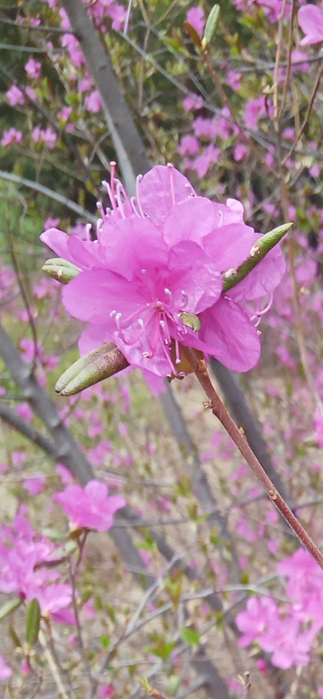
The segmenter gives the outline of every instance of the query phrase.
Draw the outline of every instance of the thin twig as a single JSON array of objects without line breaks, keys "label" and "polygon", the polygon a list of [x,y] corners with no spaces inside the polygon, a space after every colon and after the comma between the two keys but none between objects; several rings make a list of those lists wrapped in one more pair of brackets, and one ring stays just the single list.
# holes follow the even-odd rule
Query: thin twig
[{"label": "thin twig", "polygon": [[227,432],[266,491],[269,498],[293,531],[301,543],[323,570],[323,556],[321,552],[290,509],[267,475],[253,452],[244,436],[239,430],[222,403],[211,382],[207,369],[206,364],[203,360],[199,360],[193,350],[189,348],[182,348],[210,402],[209,406],[213,413],[219,420]]}]

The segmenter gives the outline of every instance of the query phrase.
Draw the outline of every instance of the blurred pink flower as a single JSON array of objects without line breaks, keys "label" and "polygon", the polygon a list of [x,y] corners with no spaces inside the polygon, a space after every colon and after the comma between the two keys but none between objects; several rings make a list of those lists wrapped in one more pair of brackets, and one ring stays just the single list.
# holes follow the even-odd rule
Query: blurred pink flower
[{"label": "blurred pink flower", "polygon": [[57,135],[49,126],[44,130],[37,126],[33,129],[32,136],[35,143],[42,143],[46,145],[49,149],[53,149],[55,147],[55,143],[57,139]]},{"label": "blurred pink flower", "polygon": [[237,163],[243,160],[249,152],[249,147],[245,144],[237,144],[234,149],[234,154],[233,152],[234,159]]},{"label": "blurred pink flower", "polygon": [[23,105],[24,105],[25,101],[24,95],[20,88],[15,85],[12,85],[8,91],[6,93],[6,97],[8,102],[10,106]]},{"label": "blurred pink flower", "polygon": [[3,657],[0,654],[0,681],[2,681],[6,680],[10,678],[12,674],[12,670],[6,663]]},{"label": "blurred pink flower", "polygon": [[4,130],[2,138],[0,142],[1,146],[6,147],[10,145],[22,143],[21,142],[23,139],[23,135],[21,131],[17,131],[14,127],[11,128],[7,130]]},{"label": "blurred pink flower", "polygon": [[178,153],[183,156],[187,154],[190,155],[195,155],[199,152],[200,148],[200,144],[197,138],[192,135],[187,135],[181,139],[179,148],[177,150]]},{"label": "blurred pink flower", "polygon": [[268,628],[271,626],[273,618],[278,615],[278,609],[275,601],[269,597],[260,597],[262,598],[252,597],[248,600],[246,609],[238,614],[236,618],[236,621],[238,628],[243,634],[239,640],[239,644],[241,647],[245,647],[257,640],[258,642]]},{"label": "blurred pink flower", "polygon": [[101,111],[102,109],[102,103],[100,94],[98,90],[95,90],[92,92],[86,97],[85,102],[85,106],[88,111],[93,113],[97,113]]},{"label": "blurred pink flower", "polygon": [[113,526],[113,517],[116,511],[125,506],[125,500],[119,496],[109,496],[107,485],[99,481],[92,480],[83,488],[78,485],[72,485],[67,487],[63,492],[54,494],[54,498],[63,508],[70,520],[70,525],[72,529],[83,528],[93,529],[97,531],[106,531]]},{"label": "blurred pink flower", "polygon": [[106,684],[99,687],[98,691],[98,695],[99,699],[110,699],[113,695],[115,690],[112,684]]},{"label": "blurred pink flower", "polygon": [[33,477],[28,478],[23,481],[23,488],[28,491],[30,495],[35,496],[37,495],[44,490],[45,480],[46,482],[46,477],[42,475],[41,476]]},{"label": "blurred pink flower", "polygon": [[298,15],[298,21],[301,28],[305,35],[299,44],[305,46],[323,42],[323,9],[321,9],[315,5],[311,4],[307,4],[300,8]]},{"label": "blurred pink flower", "polygon": [[25,65],[25,70],[29,78],[36,79],[40,78],[41,72],[41,63],[32,58],[31,57]]},{"label": "blurred pink flower", "polygon": [[197,110],[203,107],[204,101],[202,96],[192,93],[191,92],[183,101],[183,106],[184,110],[188,112],[190,111]]},{"label": "blurred pink flower", "polygon": [[186,21],[192,26],[193,26],[199,36],[203,35],[205,23],[205,15],[203,9],[200,7],[192,7],[187,13],[186,17]]}]

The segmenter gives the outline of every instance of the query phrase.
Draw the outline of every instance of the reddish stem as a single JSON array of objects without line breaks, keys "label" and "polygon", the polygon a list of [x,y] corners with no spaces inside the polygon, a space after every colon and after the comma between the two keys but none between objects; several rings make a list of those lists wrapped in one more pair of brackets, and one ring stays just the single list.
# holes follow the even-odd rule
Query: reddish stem
[{"label": "reddish stem", "polygon": [[192,349],[182,347],[182,352],[185,354],[210,402],[210,408],[215,416],[217,417],[238,448],[248,464],[256,476],[263,486],[268,496],[302,544],[316,561],[323,570],[323,556],[321,552],[293,513],[268,476],[250,447],[245,436],[241,433],[222,403],[212,384],[208,373],[206,364],[203,360],[199,360]]}]

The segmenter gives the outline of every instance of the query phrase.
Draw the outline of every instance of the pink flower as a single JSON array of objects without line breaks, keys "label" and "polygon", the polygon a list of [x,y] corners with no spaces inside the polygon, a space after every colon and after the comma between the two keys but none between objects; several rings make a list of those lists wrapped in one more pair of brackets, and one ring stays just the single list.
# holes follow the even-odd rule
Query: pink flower
[{"label": "pink flower", "polygon": [[203,9],[200,7],[192,7],[188,12],[186,16],[186,20],[190,25],[194,27],[199,36],[203,35],[205,23],[205,15]]},{"label": "pink flower", "polygon": [[197,138],[192,135],[187,135],[182,138],[180,143],[180,147],[178,149],[178,153],[183,156],[187,154],[190,155],[195,155],[199,152],[200,148],[200,144]]},{"label": "pink flower", "polygon": [[83,528],[93,529],[97,531],[106,531],[113,526],[113,516],[117,510],[125,506],[125,500],[119,496],[109,496],[107,484],[94,480],[88,483],[84,489],[78,485],[72,485],[67,487],[63,492],[54,494],[54,498],[63,508],[70,520],[70,525],[72,529]]},{"label": "pink flower", "polygon": [[323,9],[321,9],[315,5],[311,4],[301,7],[298,13],[298,20],[301,28],[305,35],[299,44],[305,46],[323,42]]},{"label": "pink flower", "polygon": [[32,58],[31,57],[25,65],[25,70],[29,78],[36,79],[40,78],[41,72],[41,66],[40,62]]},{"label": "pink flower", "polygon": [[[90,324],[80,340],[81,353],[89,352],[103,342],[114,342],[124,354],[131,366],[140,368],[162,377],[177,372],[176,367],[180,362],[180,344],[196,348],[217,358],[230,368],[239,371],[246,371],[256,364],[260,353],[259,337],[253,322],[241,304],[270,294],[280,281],[284,272],[284,262],[280,250],[276,248],[241,282],[226,294],[222,296],[222,273],[230,269],[236,269],[246,258],[257,239],[253,229],[243,223],[243,206],[235,200],[228,200],[226,205],[214,203],[203,197],[197,197],[187,179],[171,167],[157,166],[137,181],[137,196],[135,201],[129,199],[121,184],[112,177],[111,185],[107,185],[113,211],[100,209],[102,217],[97,226],[98,242],[84,241],[55,229],[43,233],[41,238],[55,253],[77,265],[81,271],[63,290],[63,303],[71,315]],[[185,313],[198,315],[202,328],[195,332],[182,321]],[[213,151],[208,156],[212,162]]]},{"label": "pink flower", "polygon": [[38,588],[31,585],[27,596],[27,600],[37,599],[39,603],[42,615],[43,617],[51,618],[58,623],[75,624],[74,614],[69,610],[67,608],[70,604],[72,600],[72,588],[69,584],[61,583],[52,583],[52,584]]},{"label": "pink flower", "polygon": [[6,680],[10,678],[12,674],[12,670],[5,662],[4,658],[0,655],[0,681]]},{"label": "pink flower", "polygon": [[306,666],[309,662],[309,656],[313,640],[312,634],[309,632],[299,633],[299,622],[293,618],[280,618],[276,616],[272,618],[267,630],[259,640],[259,645],[263,651],[273,653],[271,661],[274,666],[283,669],[288,669],[294,666]]},{"label": "pink flower", "polygon": [[76,37],[72,34],[64,34],[61,38],[61,45],[69,51],[70,57],[72,62],[76,68],[81,68],[85,63],[85,58],[78,41]]},{"label": "pink flower", "polygon": [[6,93],[6,97],[8,102],[10,106],[22,105],[26,102],[25,101],[23,93],[20,89],[20,88],[15,85],[12,85],[8,91]]},{"label": "pink flower", "polygon": [[97,113],[101,111],[102,107],[102,103],[99,91],[95,90],[89,94],[86,98],[85,102],[85,106],[88,111],[93,113]]},{"label": "pink flower", "polygon": [[202,97],[202,96],[192,93],[187,96],[183,101],[183,107],[186,112],[197,110],[203,107],[204,101]]},{"label": "pink flower", "polygon": [[20,144],[23,139],[23,135],[21,131],[18,131],[13,127],[8,130],[4,130],[2,138],[0,144],[4,147],[15,144]]},{"label": "pink flower", "polygon": [[29,86],[27,86],[25,90],[25,91],[27,95],[31,101],[36,101],[37,99],[37,95],[35,91]]},{"label": "pink flower", "polygon": [[45,131],[38,126],[33,129],[32,136],[35,143],[42,143],[46,145],[49,149],[53,149],[55,147],[55,143],[57,139],[57,135],[49,126]]},{"label": "pink flower", "polygon": [[248,600],[246,610],[239,613],[236,618],[238,628],[243,634],[239,641],[240,647],[245,647],[257,640],[258,642],[267,629],[271,626],[273,617],[278,614],[278,609],[274,600],[268,597],[256,598],[258,597],[252,597]]},{"label": "pink flower", "polygon": [[44,490],[45,476],[41,475],[42,476],[28,478],[23,481],[23,488],[28,491],[30,495],[35,496],[37,495]]},{"label": "pink flower", "polygon": [[109,684],[106,684],[101,686],[98,690],[98,695],[99,699],[111,699],[109,698],[113,696],[115,690],[114,689],[113,685]]},{"label": "pink flower", "polygon": [[249,152],[249,147],[245,144],[238,144],[235,146],[234,153],[234,159],[237,163],[238,162],[242,161]]}]

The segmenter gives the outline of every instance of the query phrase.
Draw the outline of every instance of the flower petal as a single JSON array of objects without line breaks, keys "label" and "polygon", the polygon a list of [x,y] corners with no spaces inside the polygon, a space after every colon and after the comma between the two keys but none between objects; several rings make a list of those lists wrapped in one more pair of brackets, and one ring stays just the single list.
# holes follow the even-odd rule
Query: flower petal
[{"label": "flower petal", "polygon": [[[199,338],[209,348],[204,351],[220,360],[225,366],[235,371],[244,372],[250,370],[258,361],[260,354],[260,342],[258,333],[245,311],[235,302],[226,298],[221,298],[213,307],[200,314],[201,327]],[[201,344],[198,348],[204,350]]]},{"label": "flower petal", "polygon": [[103,225],[100,239],[105,255],[105,266],[129,280],[136,274],[140,275],[142,269],[151,269],[166,264],[168,251],[159,228],[151,221],[133,216],[133,217],[116,221],[112,218],[107,220]]},{"label": "flower petal", "polygon": [[39,239],[48,247],[60,257],[72,263],[77,264],[70,252],[68,248],[68,244],[69,236],[64,232],[58,229],[54,228],[50,228],[42,233]]},{"label": "flower petal", "polygon": [[[182,303],[183,310],[193,313],[198,314],[214,304],[220,296],[222,289],[222,277],[217,266],[212,260],[196,243],[188,241],[183,241],[170,250],[168,263],[170,272],[170,287],[173,293],[173,300],[174,306],[180,308]],[[183,290],[185,293],[183,305]]]},{"label": "flower petal", "polygon": [[298,21],[301,28],[305,35],[305,37],[301,40],[300,45],[311,45],[317,43],[323,42],[323,10],[312,4],[308,4],[302,7],[301,7],[298,13]]},{"label": "flower petal", "polygon": [[156,166],[147,173],[139,183],[139,197],[141,209],[157,224],[163,223],[174,203],[188,199],[195,194],[192,186],[188,180],[179,171],[172,167],[166,166]]},{"label": "flower petal", "polygon": [[89,321],[94,324],[102,326],[113,331],[117,329],[115,318],[110,317],[111,312],[121,313],[129,316],[140,309],[145,302],[131,283],[118,275],[108,270],[95,270],[82,272],[69,283],[63,290],[63,302],[66,309],[73,316],[83,321]]}]

